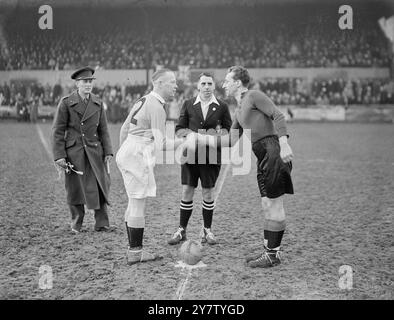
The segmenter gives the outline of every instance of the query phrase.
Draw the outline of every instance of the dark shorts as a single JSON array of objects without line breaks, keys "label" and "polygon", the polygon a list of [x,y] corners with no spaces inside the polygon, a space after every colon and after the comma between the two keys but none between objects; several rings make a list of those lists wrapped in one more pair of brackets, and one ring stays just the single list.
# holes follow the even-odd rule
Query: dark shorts
[{"label": "dark shorts", "polygon": [[220,172],[221,165],[213,164],[186,164],[181,165],[181,177],[182,185],[187,185],[192,186],[196,188],[198,185],[198,181],[200,178],[202,188],[214,188],[218,177]]},{"label": "dark shorts", "polygon": [[267,136],[253,143],[252,149],[257,158],[257,179],[261,197],[276,198],[286,193],[289,194],[294,194],[292,179],[291,178],[292,162],[284,163],[280,156],[280,148],[278,136]]}]

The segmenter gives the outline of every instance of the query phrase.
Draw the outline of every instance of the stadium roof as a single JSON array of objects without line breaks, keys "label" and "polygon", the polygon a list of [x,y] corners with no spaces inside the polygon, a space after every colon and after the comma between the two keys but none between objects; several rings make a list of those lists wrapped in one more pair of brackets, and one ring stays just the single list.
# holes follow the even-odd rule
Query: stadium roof
[{"label": "stadium roof", "polygon": [[[128,5],[156,6],[201,6],[224,5],[230,6],[233,5],[242,5],[249,6],[266,4],[291,3],[331,3],[336,1],[324,0],[46,0],[43,4],[43,0],[0,0],[0,5],[24,7],[27,6],[39,6],[45,4],[56,6],[123,6]],[[374,2],[388,2],[385,0],[350,0],[345,3]]]}]

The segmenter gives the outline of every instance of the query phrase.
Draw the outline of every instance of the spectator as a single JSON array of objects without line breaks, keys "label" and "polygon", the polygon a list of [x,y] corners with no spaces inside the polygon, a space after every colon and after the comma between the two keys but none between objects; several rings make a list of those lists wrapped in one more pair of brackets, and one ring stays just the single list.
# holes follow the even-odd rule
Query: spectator
[{"label": "spectator", "polygon": [[[358,10],[355,19],[364,22],[350,32],[331,27],[337,23],[337,8],[333,9],[331,15],[327,14],[323,24],[320,15],[311,14],[305,17],[305,12],[313,11],[314,5],[293,8],[289,4],[289,9],[284,13],[274,6],[267,8],[258,7],[240,10],[232,8],[216,11],[214,20],[207,13],[207,9],[193,10],[194,21],[200,21],[199,25],[191,24],[187,8],[172,10],[149,9],[149,29],[145,28],[145,21],[139,11],[107,10],[83,11],[83,15],[94,15],[93,23],[87,24],[80,20],[74,24],[69,24],[80,16],[81,10],[69,8],[62,11],[62,15],[57,18],[57,27],[49,33],[44,33],[37,30],[35,16],[24,11],[16,11],[7,21],[5,31],[8,50],[0,52],[0,70],[36,69],[65,70],[72,68],[71,64],[86,65],[100,65],[106,69],[130,69],[150,68],[160,65],[175,68],[179,65],[189,65],[195,68],[226,68],[230,65],[243,65],[247,67],[270,68],[295,67],[389,67],[390,51],[376,21],[379,13],[377,8],[375,14]],[[277,21],[276,13],[285,14],[282,24]],[[241,22],[239,28],[234,28],[231,22],[235,18]],[[250,29],[255,30],[255,36],[250,36]],[[83,35],[77,31],[83,27]]]}]

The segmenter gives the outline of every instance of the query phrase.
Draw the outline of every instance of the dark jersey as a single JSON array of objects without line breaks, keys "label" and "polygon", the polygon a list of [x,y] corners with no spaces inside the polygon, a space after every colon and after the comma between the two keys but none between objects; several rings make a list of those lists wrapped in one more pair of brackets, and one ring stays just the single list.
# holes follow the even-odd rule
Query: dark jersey
[{"label": "dark jersey", "polygon": [[260,91],[254,90],[250,90],[243,94],[240,107],[238,109],[235,114],[235,118],[231,129],[251,129],[251,142],[253,143],[267,136],[273,135],[282,136],[287,135],[287,129],[284,115],[266,95]]}]

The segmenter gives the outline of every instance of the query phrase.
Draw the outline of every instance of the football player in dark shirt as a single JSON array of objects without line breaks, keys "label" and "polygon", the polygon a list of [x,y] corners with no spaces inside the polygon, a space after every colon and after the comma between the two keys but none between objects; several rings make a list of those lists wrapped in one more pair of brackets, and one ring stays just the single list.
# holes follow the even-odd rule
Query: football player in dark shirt
[{"label": "football player in dark shirt", "polygon": [[287,141],[288,135],[284,115],[263,92],[255,90],[248,90],[250,79],[248,70],[240,66],[233,66],[228,71],[223,86],[227,95],[235,98],[239,106],[235,114],[235,118],[228,136],[217,137],[198,134],[199,143],[206,143],[210,145],[233,146],[242,134],[243,130],[248,129],[251,133],[252,149],[257,158],[257,181],[261,197],[262,209],[265,217],[264,228],[264,242],[262,251],[246,258],[248,266],[265,268],[280,264],[280,247],[285,228],[285,213],[283,205],[283,194],[294,194],[291,174],[293,153]]}]

